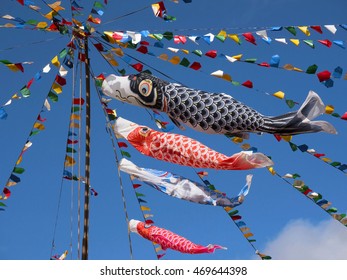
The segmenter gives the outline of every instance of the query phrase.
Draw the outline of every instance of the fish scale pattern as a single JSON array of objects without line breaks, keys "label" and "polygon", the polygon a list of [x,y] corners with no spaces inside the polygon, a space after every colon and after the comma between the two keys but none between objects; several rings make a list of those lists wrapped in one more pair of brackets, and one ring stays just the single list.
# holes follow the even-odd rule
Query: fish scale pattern
[{"label": "fish scale pattern", "polygon": [[234,132],[255,131],[264,124],[264,119],[262,115],[253,109],[247,106],[228,95],[223,93],[209,93],[204,91],[191,89],[174,83],[169,84],[164,86],[163,91],[167,100],[168,107],[167,112],[170,117],[174,119],[177,119],[197,129],[207,132],[229,134]]}]

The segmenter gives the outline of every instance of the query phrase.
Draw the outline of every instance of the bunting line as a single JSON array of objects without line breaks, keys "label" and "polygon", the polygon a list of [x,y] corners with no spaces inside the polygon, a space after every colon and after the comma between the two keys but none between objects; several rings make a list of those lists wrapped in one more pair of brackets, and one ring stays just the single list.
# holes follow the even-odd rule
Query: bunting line
[{"label": "bunting line", "polygon": [[347,172],[347,164],[339,161],[334,161],[326,156],[325,153],[320,153],[318,152],[314,149],[305,144],[298,145],[291,141],[293,137],[282,137],[278,135],[274,135],[278,142],[282,140],[282,139],[288,143],[290,147],[293,152],[299,150],[308,154],[322,161],[332,167],[346,174]]},{"label": "bunting line", "polygon": [[[254,242],[257,242],[254,238],[254,234],[252,233],[250,229],[242,219],[242,217],[239,212],[239,210],[235,210],[234,208],[230,207],[223,207],[224,211],[226,212],[238,229],[239,229],[243,236],[252,247],[255,251],[256,254],[263,260],[268,260],[272,259],[271,256],[258,252],[260,251],[255,247]],[[206,186],[207,187],[213,190],[218,191],[214,186],[215,185],[211,184],[209,180],[203,179],[205,176],[209,176],[207,172],[203,171],[198,172],[194,170],[201,180]]]},{"label": "bunting line", "polygon": [[[42,117],[42,113],[45,113],[51,110],[51,106],[48,99],[52,99],[50,95],[52,94],[56,95],[62,92],[61,84],[60,87],[61,91],[59,93],[54,90],[54,86],[58,78],[64,78],[58,74],[55,79],[48,94],[33,125],[25,144],[21,151],[19,156],[9,177],[0,195],[0,200],[7,200],[11,196],[11,192],[9,188],[14,186],[21,182],[20,175],[24,173],[25,169],[19,165],[22,163],[24,153],[32,146],[32,137],[38,134],[45,129],[44,123],[47,119]],[[56,67],[59,62],[59,66],[60,63],[57,57],[56,62]],[[26,94],[22,91],[23,97]],[[73,57],[73,52],[69,54]],[[66,77],[67,72],[64,72]],[[52,101],[54,102],[58,100],[58,99]],[[70,58],[64,58],[65,60]],[[28,87],[26,91],[29,91]]]},{"label": "bunting line", "polygon": [[[135,50],[136,46],[129,44],[124,45],[114,40],[115,44],[119,44],[119,48],[113,48],[110,50],[106,49],[103,44],[99,42],[94,45],[95,47],[106,61],[112,66],[119,66],[119,64],[115,58],[115,56],[122,58],[128,58],[124,62],[139,72],[143,71],[143,64],[138,62],[133,64],[131,57],[122,50],[122,46],[128,48]],[[285,101],[286,105],[290,108],[292,108],[299,103],[291,99],[285,99],[285,92],[279,91],[271,94],[263,90],[254,88],[253,82],[249,80],[242,83],[232,80],[230,75],[221,70],[218,70],[208,75],[218,78],[221,78],[235,86],[243,86],[250,89],[254,89],[257,92],[272,96]],[[145,47],[145,43],[136,50],[143,54],[147,54],[173,64],[182,66],[207,74],[207,73],[201,70],[202,65],[196,61],[192,63],[184,57],[181,61],[181,57],[175,56],[170,59],[167,55],[163,56],[156,56],[141,47]],[[324,71],[317,74],[320,77],[321,83],[325,83],[326,86],[333,84],[330,72],[328,71]],[[337,113],[333,113],[334,108],[333,104],[326,107],[326,114],[339,118],[343,120],[347,120],[347,111],[342,117]],[[241,58],[239,55],[234,57],[229,57],[229,60],[234,62]],[[311,72],[312,75],[317,69],[313,66],[305,72]],[[125,70],[121,70],[116,69],[121,75],[125,75]],[[338,66],[334,71],[335,74],[340,71]],[[213,53],[208,56],[214,57]]]},{"label": "bunting line", "polygon": [[[70,54],[73,50],[65,48],[56,55],[55,55],[47,65],[39,71],[20,89],[19,94],[18,92],[12,95],[12,97],[4,104],[0,106],[0,119],[6,119],[8,116],[4,107],[11,105],[14,100],[19,100],[23,98],[27,98],[31,96],[30,88],[34,82],[38,81],[42,78],[42,74],[48,74],[51,70],[52,65],[59,69],[57,74],[56,79],[52,86],[48,95],[48,98],[54,102],[58,101],[58,94],[62,93],[62,88],[66,83],[65,77],[68,72],[67,68],[71,69],[73,67],[73,63],[70,58],[65,58],[74,56]],[[60,60],[63,60],[63,63],[60,63]]]},{"label": "bunting line", "polygon": [[[267,168],[271,175],[275,175],[288,184],[301,193],[327,213],[334,219],[340,222],[342,225],[347,226],[347,221],[346,214],[340,213],[339,214],[337,208],[332,207],[332,203],[324,198],[322,194],[316,192],[307,185],[301,180],[296,180],[296,178],[302,177],[297,173],[293,173],[295,174],[288,173],[284,176],[280,174],[272,167]],[[258,149],[247,144],[242,144],[241,147],[243,150],[256,152]],[[243,141],[243,139],[238,137],[229,137],[234,144],[241,144]],[[287,179],[294,179],[293,184]]]}]

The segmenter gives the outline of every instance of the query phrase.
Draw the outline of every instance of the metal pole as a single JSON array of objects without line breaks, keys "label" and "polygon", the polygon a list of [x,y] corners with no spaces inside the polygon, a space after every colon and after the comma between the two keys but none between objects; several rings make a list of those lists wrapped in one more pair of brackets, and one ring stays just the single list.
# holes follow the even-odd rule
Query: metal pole
[{"label": "metal pole", "polygon": [[85,151],[85,181],[84,204],[84,229],[82,247],[82,260],[88,260],[88,250],[89,228],[89,207],[90,185],[90,133],[91,119],[90,96],[90,71],[89,67],[88,44],[88,37],[86,36],[84,40],[85,64],[85,79],[86,85],[85,83],[86,91],[86,133],[85,146],[86,144]]}]

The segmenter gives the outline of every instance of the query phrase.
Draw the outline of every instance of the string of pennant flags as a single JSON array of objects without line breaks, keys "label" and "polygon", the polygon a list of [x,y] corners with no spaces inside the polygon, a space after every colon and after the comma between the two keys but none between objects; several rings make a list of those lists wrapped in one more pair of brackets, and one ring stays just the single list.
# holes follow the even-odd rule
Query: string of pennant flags
[{"label": "string of pennant flags", "polygon": [[[126,55],[122,49],[122,47],[129,47],[128,43],[124,45],[115,41],[120,47],[110,49],[101,42],[94,43],[94,46],[108,63],[113,66],[119,66],[119,64],[115,57],[116,56],[123,59],[123,61],[139,72],[143,71],[144,64],[134,60],[130,57]],[[186,58],[181,59],[180,57],[176,56],[170,59],[166,53],[156,57],[153,53],[145,52],[142,44],[139,48],[132,46],[129,49],[134,49],[141,50],[140,53],[150,55],[171,63],[175,65],[179,65],[184,67],[188,67],[194,70],[198,70],[202,67],[200,63],[196,61],[192,63]],[[210,75],[217,78],[221,78],[229,82],[233,85],[238,86],[242,85],[247,88],[254,89],[254,86],[252,81],[248,80],[242,83],[233,81],[230,75],[221,70],[218,70],[211,73]],[[341,75],[337,74],[342,72],[341,67],[337,67],[334,71],[333,75],[328,71],[323,71],[317,74],[318,79],[327,85],[333,83],[331,77],[341,78]],[[277,98],[284,101],[289,108],[292,108],[299,103],[291,99],[285,98],[285,93],[282,91],[278,91],[272,94],[260,89],[255,89],[257,91]],[[347,112],[340,114],[334,111],[336,107],[333,105],[326,105],[326,114],[343,120],[347,120]],[[318,67],[314,65],[305,70],[309,74],[314,74]],[[284,68],[285,69],[295,70],[287,64]],[[233,58],[235,62],[240,59],[240,55]],[[120,74],[125,75],[125,70],[119,71]],[[279,64],[279,59],[272,58],[273,61],[277,61]],[[210,56],[214,57],[211,53]],[[232,57],[229,58],[231,61]]]},{"label": "string of pennant flags", "polygon": [[[221,53],[219,55],[217,50],[209,50],[205,53],[201,50],[197,49],[193,50],[182,49],[170,47],[167,47],[168,50],[176,54],[180,52],[184,53],[185,55],[194,54],[199,57],[205,56],[213,59],[218,58],[225,59],[231,63],[240,62],[256,65],[263,67],[280,69],[281,70],[294,71],[311,75],[316,73],[318,80],[319,82],[323,84],[328,88],[333,87],[334,83],[334,80],[340,79],[343,75],[343,70],[339,65],[332,71],[325,70],[317,73],[318,65],[315,64],[308,66],[306,71],[305,71],[288,63],[280,67],[280,55],[273,55],[269,62],[265,62],[257,63],[258,58],[252,58],[242,59],[243,54],[234,55],[232,56]],[[164,53],[156,55],[148,50],[149,47],[164,48],[165,45],[157,42],[151,45],[148,41],[141,41],[135,44],[129,41],[124,44],[115,33],[104,32],[105,35],[108,42],[119,45],[125,48],[135,49],[142,54],[147,54],[161,59],[165,61],[168,61],[175,65],[179,65],[191,68],[198,71],[202,66],[200,62],[195,61],[192,63],[185,57],[181,58],[179,55],[173,56],[171,59],[168,54]],[[226,80],[237,86],[241,84],[246,87],[253,88],[253,83],[249,81],[242,83],[233,80],[230,74],[226,73],[222,70],[218,70],[211,73],[210,75]],[[283,92],[278,93],[274,94],[274,96],[282,99],[285,97]],[[103,48],[102,45],[96,44],[100,52]],[[344,80],[347,80],[347,75],[345,72],[344,76]]]},{"label": "string of pennant flags", "polygon": [[[55,66],[59,69],[55,79],[50,90],[48,94],[48,98],[54,102],[58,101],[58,95],[62,92],[62,88],[66,83],[65,77],[68,73],[68,69],[71,69],[73,66],[73,61],[72,63],[73,55],[72,50],[64,48],[60,53],[54,56],[51,61],[35,74],[17,93],[13,94],[11,98],[6,102],[2,105],[0,105],[0,119],[6,119],[8,115],[4,107],[11,105],[14,100],[19,100],[23,98],[27,98],[31,96],[30,88],[34,82],[39,81],[42,77],[43,74],[48,74],[51,70],[51,66]],[[61,64],[59,60],[63,61]]]},{"label": "string of pennant flags", "polygon": [[342,172],[346,174],[347,172],[347,164],[339,161],[335,161],[327,157],[325,153],[320,153],[315,150],[315,149],[311,148],[306,144],[297,145],[297,144],[292,141],[293,136],[284,136],[274,135],[277,140],[277,141],[281,141],[282,139],[287,142],[288,142],[289,146],[293,152],[298,151],[304,152],[320,160]]},{"label": "string of pennant flags", "polygon": [[[254,239],[254,235],[251,231],[251,230],[243,220],[241,215],[240,214],[239,210],[235,210],[234,208],[230,207],[223,207],[224,210],[228,215],[240,231],[249,244],[253,247],[257,255],[263,260],[267,260],[271,259],[271,256],[261,253],[259,251],[255,246],[256,239]],[[208,177],[208,172],[204,171],[198,171],[200,172],[196,172],[196,173],[201,179],[206,186],[212,189],[217,191],[214,186],[215,185],[211,184],[209,180],[205,179],[204,179],[207,175]]]},{"label": "string of pennant flags", "polygon": [[[21,182],[20,175],[24,173],[25,169],[21,165],[24,155],[33,144],[32,139],[34,136],[45,130],[45,123],[46,119],[42,116],[51,110],[51,106],[49,100],[53,102],[58,101],[58,95],[62,93],[62,88],[65,84],[65,76],[69,73],[65,68],[62,72],[61,64],[57,55],[50,61],[58,70],[58,74],[57,74],[45,99],[38,115],[33,125],[25,144],[24,145],[15,164],[11,173],[0,195],[0,200],[6,200],[10,198],[11,194],[10,188],[16,185]],[[72,61],[69,59],[73,59],[74,53],[67,50],[66,53],[64,50],[65,55],[60,57],[64,61],[62,62],[66,64],[67,61]],[[23,97],[29,97],[30,93],[29,89],[31,84],[34,79],[32,79],[30,85],[29,84],[22,88],[21,93]],[[5,210],[3,207],[7,205],[1,201],[0,208],[1,210]],[[50,70],[50,63],[43,69]],[[48,73],[50,71],[43,71],[44,73]],[[72,64],[70,64],[72,68]]]},{"label": "string of pennant flags", "polygon": [[[279,174],[272,166],[267,168],[271,175],[275,175],[301,193],[327,213],[334,219],[341,223],[342,225],[347,226],[347,218],[345,213],[339,213],[338,209],[332,206],[332,202],[325,199],[322,194],[316,192],[312,189],[302,180],[296,178],[301,178],[300,174],[296,173],[287,173],[284,175]],[[229,137],[234,144],[240,145],[242,150],[256,152],[259,148],[254,147],[247,143],[243,143],[244,139],[237,137]]]}]

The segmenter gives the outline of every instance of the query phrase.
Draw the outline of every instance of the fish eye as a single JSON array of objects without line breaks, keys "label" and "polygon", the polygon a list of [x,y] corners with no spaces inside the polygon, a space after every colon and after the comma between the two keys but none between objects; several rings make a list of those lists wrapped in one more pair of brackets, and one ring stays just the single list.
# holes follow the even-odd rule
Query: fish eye
[{"label": "fish eye", "polygon": [[152,81],[148,79],[141,81],[139,85],[139,91],[143,96],[147,96],[151,93],[152,89]]},{"label": "fish eye", "polygon": [[150,131],[148,127],[143,127],[139,132],[139,134],[145,137],[146,137],[149,132]]}]

